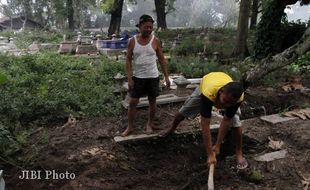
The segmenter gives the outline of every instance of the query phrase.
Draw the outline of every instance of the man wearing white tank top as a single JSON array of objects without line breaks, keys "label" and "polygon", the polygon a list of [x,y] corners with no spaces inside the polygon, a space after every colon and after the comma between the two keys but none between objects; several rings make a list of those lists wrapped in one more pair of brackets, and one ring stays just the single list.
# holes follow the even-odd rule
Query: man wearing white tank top
[{"label": "man wearing white tank top", "polygon": [[136,107],[139,102],[140,97],[147,95],[149,103],[149,114],[148,121],[146,125],[146,133],[148,134],[152,133],[155,128],[153,121],[155,115],[156,109],[156,98],[159,94],[159,74],[156,61],[158,57],[161,68],[165,78],[166,84],[169,89],[170,83],[168,76],[168,69],[167,62],[164,57],[162,49],[160,44],[160,40],[152,34],[153,30],[153,25],[154,21],[152,17],[148,15],[142,15],[139,20],[139,24],[135,25],[139,28],[140,33],[129,39],[127,51],[126,66],[127,75],[128,81],[128,85],[130,92],[130,97],[128,111],[128,125],[126,130],[122,134],[122,136],[126,136],[130,134],[133,130],[133,124],[135,116],[137,110]]}]

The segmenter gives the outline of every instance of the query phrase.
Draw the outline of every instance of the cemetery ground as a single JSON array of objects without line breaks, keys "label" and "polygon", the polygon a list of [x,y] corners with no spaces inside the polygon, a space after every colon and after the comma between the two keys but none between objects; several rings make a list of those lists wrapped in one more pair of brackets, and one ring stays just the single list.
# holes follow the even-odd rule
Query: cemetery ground
[{"label": "cemetery ground", "polygon": [[[169,190],[174,189],[207,189],[208,169],[206,162],[206,155],[200,134],[174,135],[169,137],[119,144],[114,142],[113,137],[120,134],[128,122],[125,109],[118,117],[101,117],[79,120],[75,123],[58,125],[46,128],[42,128],[31,135],[30,141],[35,145],[38,153],[32,165],[22,168],[6,165],[4,169],[6,173],[5,177],[8,189],[14,190],[43,189],[79,189],[84,190],[97,189],[112,190],[139,189],[143,190],[156,189],[160,190],[165,189]],[[310,160],[309,143],[310,121],[298,119],[276,124],[271,124],[260,120],[258,116],[264,113],[250,113],[260,111],[259,107],[264,106],[268,115],[285,111],[289,109],[300,108],[309,105],[309,93],[297,91],[285,91],[280,88],[255,87],[247,90],[247,99],[242,109],[245,113],[244,117],[252,117],[243,121],[244,135],[244,152],[250,166],[244,170],[237,170],[231,138],[227,138],[215,169],[215,189],[231,190],[236,189],[307,189],[302,186],[309,183]],[[22,170],[54,170],[59,173],[71,172],[75,175],[74,179],[46,180],[42,179],[24,180],[18,178]],[[254,160],[255,156],[276,151],[267,146],[270,139],[284,142],[282,149],[287,151],[285,158],[267,162],[261,162]],[[180,108],[181,103],[158,106],[156,121],[156,125],[162,128],[166,127],[171,123],[174,113]],[[137,114],[136,121],[136,134],[142,134],[147,120],[147,108],[140,108]],[[188,127],[199,128],[199,119],[184,121],[178,130],[182,130]],[[212,123],[219,122],[215,118]],[[217,136],[213,132],[213,139]]]}]

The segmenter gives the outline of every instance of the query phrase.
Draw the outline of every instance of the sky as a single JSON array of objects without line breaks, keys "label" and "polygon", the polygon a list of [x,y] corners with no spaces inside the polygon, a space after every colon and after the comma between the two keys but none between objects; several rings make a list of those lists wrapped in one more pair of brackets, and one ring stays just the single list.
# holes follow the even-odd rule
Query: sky
[{"label": "sky", "polygon": [[308,21],[310,18],[310,5],[306,6],[300,6],[299,2],[298,1],[295,5],[291,6],[290,5],[291,9],[287,8],[285,10],[286,14],[287,12],[288,20],[290,21],[295,20],[295,21],[299,19],[302,21]]}]

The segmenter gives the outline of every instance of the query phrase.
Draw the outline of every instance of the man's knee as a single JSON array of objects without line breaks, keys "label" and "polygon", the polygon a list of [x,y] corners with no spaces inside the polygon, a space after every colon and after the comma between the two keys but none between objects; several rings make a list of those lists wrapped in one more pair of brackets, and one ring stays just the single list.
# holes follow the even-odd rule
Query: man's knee
[{"label": "man's knee", "polygon": [[129,102],[129,108],[135,108],[139,102],[139,99],[135,98],[131,98]]},{"label": "man's knee", "polygon": [[175,115],[175,120],[181,121],[185,119],[185,117],[181,112],[177,112]]},{"label": "man's knee", "polygon": [[232,132],[236,134],[237,135],[242,135],[242,127],[232,127]]}]

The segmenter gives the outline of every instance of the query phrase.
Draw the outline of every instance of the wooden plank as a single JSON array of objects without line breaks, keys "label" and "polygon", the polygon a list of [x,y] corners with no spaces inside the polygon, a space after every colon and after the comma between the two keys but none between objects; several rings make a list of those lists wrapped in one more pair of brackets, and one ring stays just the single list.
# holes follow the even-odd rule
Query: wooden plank
[{"label": "wooden plank", "polygon": [[290,117],[282,117],[282,116],[278,114],[274,114],[272,115],[264,116],[260,117],[260,119],[269,123],[274,124],[275,124],[288,121],[297,119],[298,118]]},{"label": "wooden plank", "polygon": [[[118,143],[124,143],[137,141],[144,140],[152,140],[160,138],[158,133],[154,133],[156,134],[148,134],[150,135],[144,134],[130,135],[125,137],[119,136],[114,137],[114,141]],[[177,131],[173,134],[180,135],[195,134],[199,134],[201,131],[200,127],[199,129],[190,130],[186,131]],[[211,132],[216,130],[220,127],[219,126],[218,124],[213,124],[215,125],[210,125],[210,128]]]},{"label": "wooden plank", "polygon": [[158,137],[158,134],[149,134],[151,135],[143,134],[139,134],[137,135],[130,135],[125,137],[119,136],[114,137],[114,141],[118,143],[133,141],[142,140],[153,139]]}]

